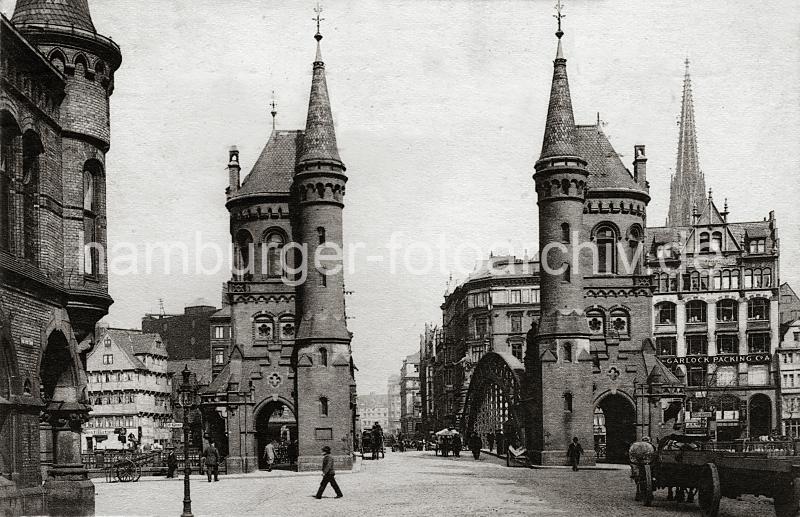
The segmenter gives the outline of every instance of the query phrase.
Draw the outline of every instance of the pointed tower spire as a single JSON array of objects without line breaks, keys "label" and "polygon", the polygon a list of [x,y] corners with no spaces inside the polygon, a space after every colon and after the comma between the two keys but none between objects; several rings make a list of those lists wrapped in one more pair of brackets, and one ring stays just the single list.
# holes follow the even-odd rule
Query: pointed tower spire
[{"label": "pointed tower spire", "polygon": [[668,220],[668,226],[683,226],[691,224],[691,209],[692,205],[705,206],[706,201],[705,192],[705,181],[699,165],[691,81],[689,70],[689,58],[685,62],[685,72],[683,90],[681,114],[679,124],[678,146],[676,172],[672,179]]},{"label": "pointed tower spire", "polygon": [[313,65],[313,74],[305,132],[299,164],[315,161],[332,161],[341,166],[341,161],[338,151],[325,74],[325,67],[321,54],[321,39],[320,26],[322,9],[318,5],[315,9],[316,15],[317,31],[314,37],[317,42],[316,56]]},{"label": "pointed tower spire", "polygon": [[273,132],[276,128],[276,124],[277,106],[275,99],[275,92],[273,89],[272,94],[272,99],[270,103],[271,110],[270,113],[272,117],[272,126]]},{"label": "pointed tower spire", "polygon": [[540,160],[558,156],[576,156],[575,143],[575,126],[566,68],[566,60],[563,53],[561,38],[565,35],[560,24],[565,15],[561,11],[561,1],[557,5],[557,11],[558,29],[555,34],[558,39],[557,51],[554,63],[554,70],[547,117]]}]

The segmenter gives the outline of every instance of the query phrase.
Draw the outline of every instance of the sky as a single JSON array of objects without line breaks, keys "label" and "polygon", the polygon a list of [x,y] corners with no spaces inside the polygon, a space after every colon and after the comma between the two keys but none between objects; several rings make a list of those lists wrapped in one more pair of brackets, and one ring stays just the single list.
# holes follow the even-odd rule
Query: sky
[{"label": "sky", "polygon": [[[360,392],[385,392],[388,375],[399,373],[403,357],[417,351],[424,322],[441,322],[440,306],[451,271],[456,282],[467,274],[479,256],[537,249],[537,211],[532,172],[540,150],[556,45],[553,0],[501,1],[324,1],[322,49],[340,151],[349,176],[344,217],[345,245],[364,245],[364,250],[347,262],[347,310]],[[588,124],[600,117],[607,135],[630,169],[634,144],[646,144],[651,198],[648,225],[664,225],[669,199],[669,178],[675,167],[684,60],[690,58],[700,162],[716,202],[728,198],[731,221],[757,221],[776,211],[781,249],[780,279],[800,288],[800,227],[798,223],[800,120],[800,5],[795,1],[728,2],[601,0],[565,1],[564,46],[576,123]],[[314,51],[314,3],[255,0],[89,0],[96,28],[122,46],[123,59],[111,101],[112,144],[107,159],[108,240],[111,247],[129,242],[140,258],[147,243],[181,243],[196,251],[196,240],[227,247],[230,240],[225,202],[227,148],[234,143],[240,149],[243,173],[248,172],[266,142],[271,126],[269,102],[275,90],[278,129],[304,128]],[[162,297],[167,312],[177,312],[201,298],[218,307],[228,272],[166,274],[157,262],[152,272],[110,277],[110,293],[115,301],[106,320],[113,326],[139,328],[143,313],[157,311]],[[402,265],[406,256],[417,269],[427,263],[426,246],[434,248],[431,271],[416,275]],[[14,0],[0,0],[0,11],[12,15]],[[390,241],[401,244],[401,250],[390,251]]]}]

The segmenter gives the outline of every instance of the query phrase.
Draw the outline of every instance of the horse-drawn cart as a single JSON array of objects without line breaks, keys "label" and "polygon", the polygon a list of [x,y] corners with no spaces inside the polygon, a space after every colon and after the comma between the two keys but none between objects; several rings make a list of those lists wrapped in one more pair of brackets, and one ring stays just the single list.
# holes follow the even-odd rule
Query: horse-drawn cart
[{"label": "horse-drawn cart", "polygon": [[737,452],[715,449],[713,444],[708,444],[708,438],[683,435],[670,435],[661,440],[655,457],[651,463],[638,466],[637,492],[646,506],[652,503],[654,491],[665,488],[680,493],[696,491],[698,503],[704,515],[711,517],[718,515],[721,497],[735,498],[743,494],[761,495],[774,498],[776,517],[794,517],[800,515],[800,458],[790,456],[778,457],[767,457],[766,453],[750,452]]}]

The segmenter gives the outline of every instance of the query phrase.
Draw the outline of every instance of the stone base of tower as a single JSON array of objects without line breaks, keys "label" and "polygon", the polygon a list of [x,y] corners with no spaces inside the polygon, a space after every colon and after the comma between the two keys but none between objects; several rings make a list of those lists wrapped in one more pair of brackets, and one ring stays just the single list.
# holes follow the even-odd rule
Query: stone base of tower
[{"label": "stone base of tower", "polygon": [[253,472],[258,469],[258,459],[254,456],[228,456],[225,460],[226,464],[227,474],[236,474]]},{"label": "stone base of tower", "polygon": [[[95,515],[95,495],[94,484],[88,479],[67,479],[61,477],[57,479],[48,479],[43,486],[48,515],[75,516]],[[85,469],[75,469],[83,470],[83,474],[75,472],[75,477],[87,475]]]},{"label": "stone base of tower", "polygon": [[[323,455],[301,455],[298,459],[298,471],[321,471],[323,459]],[[335,470],[340,471],[352,470],[354,464],[352,455],[332,455],[334,462],[334,466]]]},{"label": "stone base of tower", "polygon": [[15,483],[0,476],[0,515],[15,517],[25,515],[42,515],[47,514],[44,496],[44,491],[41,486],[18,489]]},{"label": "stone base of tower", "polygon": [[[548,466],[567,466],[571,465],[568,457],[566,449],[562,450],[553,450],[531,451],[530,456],[531,463],[535,465]],[[596,463],[596,455],[594,450],[588,450],[584,449],[584,453],[581,457],[580,462],[580,466],[594,466]]]}]

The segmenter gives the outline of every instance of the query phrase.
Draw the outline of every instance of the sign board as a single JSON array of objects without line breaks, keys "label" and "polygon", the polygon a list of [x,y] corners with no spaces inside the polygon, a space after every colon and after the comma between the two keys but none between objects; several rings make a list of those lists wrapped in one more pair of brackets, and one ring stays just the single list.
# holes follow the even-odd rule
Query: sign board
[{"label": "sign board", "polygon": [[183,423],[179,422],[167,422],[166,425],[167,428],[183,428]]},{"label": "sign board", "polygon": [[731,364],[748,363],[752,364],[767,363],[771,362],[771,355],[768,353],[755,353],[757,354],[735,355],[705,356],[669,357],[661,357],[660,360],[666,365],[686,364],[690,365],[721,364]]}]

